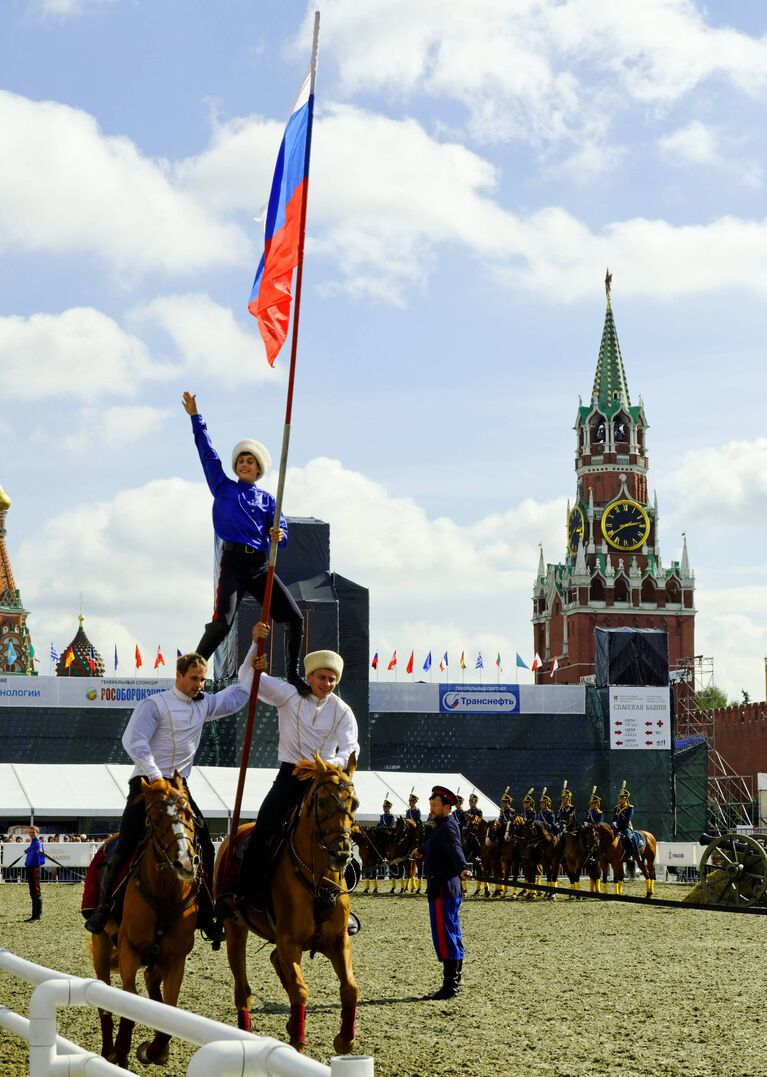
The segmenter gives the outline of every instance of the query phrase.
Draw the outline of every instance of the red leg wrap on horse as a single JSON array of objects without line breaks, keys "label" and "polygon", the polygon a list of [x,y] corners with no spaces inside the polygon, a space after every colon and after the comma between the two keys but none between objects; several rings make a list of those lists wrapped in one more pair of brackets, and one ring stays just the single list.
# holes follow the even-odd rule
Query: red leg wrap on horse
[{"label": "red leg wrap on horse", "polygon": [[305,1004],[291,1004],[290,1015],[290,1039],[302,1044],[305,1043],[305,1027],[306,1009]]},{"label": "red leg wrap on horse", "polygon": [[342,1019],[340,1035],[343,1040],[350,1042],[356,1038],[356,1006],[342,1006]]},{"label": "red leg wrap on horse", "polygon": [[237,1014],[237,1020],[238,1028],[250,1032],[251,1030],[251,1016],[249,1010],[239,1010]]}]

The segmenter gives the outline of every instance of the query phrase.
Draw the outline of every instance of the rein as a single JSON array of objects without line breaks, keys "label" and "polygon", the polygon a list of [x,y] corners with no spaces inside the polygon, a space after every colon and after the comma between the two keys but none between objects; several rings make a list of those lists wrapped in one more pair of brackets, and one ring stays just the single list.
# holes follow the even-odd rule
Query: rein
[{"label": "rein", "polygon": [[[332,839],[348,838],[351,846],[352,827],[340,825],[332,829],[323,830],[323,824],[339,816],[348,818],[353,825],[355,812],[346,805],[354,802],[352,781],[346,780],[321,779],[317,778],[307,797],[310,801],[310,814],[315,825],[310,835],[326,856],[331,851]],[[294,839],[298,828],[291,834],[288,848],[296,877],[302,885],[314,898],[322,910],[330,910],[343,889],[341,885],[328,876],[327,872],[343,877],[343,871],[326,867],[318,874],[313,864],[307,865],[296,850]],[[329,787],[335,807],[320,816],[318,792]],[[352,795],[345,801],[338,793],[351,791]]]}]

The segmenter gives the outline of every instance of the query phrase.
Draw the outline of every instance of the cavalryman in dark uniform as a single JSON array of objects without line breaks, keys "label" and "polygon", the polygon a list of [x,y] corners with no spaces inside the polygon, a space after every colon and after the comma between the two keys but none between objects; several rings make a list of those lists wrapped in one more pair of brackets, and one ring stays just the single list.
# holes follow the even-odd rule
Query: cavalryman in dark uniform
[{"label": "cavalryman in dark uniform", "polygon": [[473,817],[483,818],[483,812],[478,806],[478,797],[476,793],[472,792],[469,797],[469,807],[466,814]]},{"label": "cavalryman in dark uniform", "polygon": [[565,779],[560,797],[560,804],[557,814],[557,821],[559,828],[562,832],[575,829],[575,822],[576,810],[572,798],[572,792],[568,787]]},{"label": "cavalryman in dark uniform", "polygon": [[455,815],[458,821],[461,830],[465,829],[467,812],[463,809],[464,798],[456,793],[456,806]]},{"label": "cavalryman in dark uniform", "polygon": [[383,803],[382,807],[383,809],[382,813],[379,817],[378,826],[385,828],[393,828],[396,824],[396,820],[391,811],[393,805],[387,798]]},{"label": "cavalryman in dark uniform", "polygon": [[626,853],[629,859],[636,860],[640,857],[641,851],[639,838],[633,827],[634,806],[631,802],[630,795],[624,779],[618,795],[618,803],[614,809],[613,826],[614,831],[621,836]]},{"label": "cavalryman in dark uniform", "polygon": [[509,793],[509,787],[507,786],[505,791],[501,798],[501,806],[498,819],[500,823],[509,823],[514,817],[514,811],[512,805],[512,798]]},{"label": "cavalryman in dark uniform", "polygon": [[521,815],[524,821],[528,822],[532,821],[536,818],[535,803],[533,795],[535,789],[531,788],[522,800],[522,810]]},{"label": "cavalryman in dark uniform", "polygon": [[596,792],[597,787],[593,786],[588,810],[584,819],[584,825],[588,827],[592,827],[598,823],[602,822],[604,818],[604,814],[601,807],[601,799]]},{"label": "cavalryman in dark uniform", "polygon": [[471,877],[471,870],[466,861],[461,847],[458,823],[451,813],[456,801],[455,794],[443,786],[435,786],[430,797],[430,814],[434,826],[428,830],[424,843],[424,873],[427,879],[427,893],[433,942],[437,957],[443,964],[443,983],[440,989],[429,997],[437,1000],[453,998],[457,995],[460,987],[464,954],[459,918],[461,899],[461,879]]},{"label": "cavalryman in dark uniform", "polygon": [[536,815],[536,819],[543,823],[552,833],[558,833],[557,820],[553,808],[551,799],[547,794],[547,787],[544,787],[539,801],[539,809]]},{"label": "cavalryman in dark uniform", "polygon": [[422,822],[422,815],[421,811],[417,806],[419,797],[413,793],[414,792],[411,788],[411,793],[409,796],[409,807],[405,814],[405,819],[411,819],[415,822]]}]

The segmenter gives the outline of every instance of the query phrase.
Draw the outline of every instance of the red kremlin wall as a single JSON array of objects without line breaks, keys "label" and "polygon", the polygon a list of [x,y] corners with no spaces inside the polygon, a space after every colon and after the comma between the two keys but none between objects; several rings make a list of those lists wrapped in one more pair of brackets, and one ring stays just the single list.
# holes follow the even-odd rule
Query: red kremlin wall
[{"label": "red kremlin wall", "polygon": [[720,708],[714,711],[715,737],[716,750],[720,753],[733,772],[739,775],[752,777],[756,792],[756,776],[759,772],[767,774],[767,702],[756,702]]}]

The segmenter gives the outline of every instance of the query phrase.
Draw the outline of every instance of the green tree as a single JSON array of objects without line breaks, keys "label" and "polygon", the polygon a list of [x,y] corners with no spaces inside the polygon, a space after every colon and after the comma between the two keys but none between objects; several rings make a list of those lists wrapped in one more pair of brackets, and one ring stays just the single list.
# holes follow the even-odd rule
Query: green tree
[{"label": "green tree", "polygon": [[702,710],[716,709],[728,706],[728,700],[726,694],[720,689],[713,684],[709,687],[698,691],[695,696],[696,708]]}]

